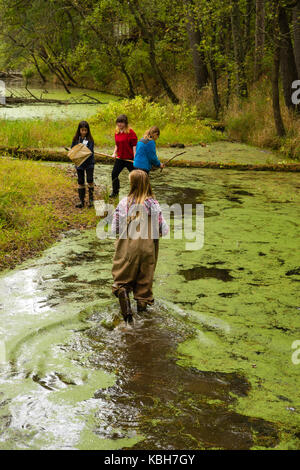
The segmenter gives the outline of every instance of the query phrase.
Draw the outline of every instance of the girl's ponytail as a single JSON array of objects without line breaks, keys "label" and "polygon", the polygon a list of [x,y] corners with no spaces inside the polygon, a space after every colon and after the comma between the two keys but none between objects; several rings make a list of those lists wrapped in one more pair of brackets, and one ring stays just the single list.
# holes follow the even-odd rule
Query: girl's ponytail
[{"label": "girl's ponytail", "polygon": [[153,126],[145,132],[144,137],[145,139],[152,140],[154,135],[157,134],[159,137],[160,133],[160,128],[159,130],[158,126]]}]

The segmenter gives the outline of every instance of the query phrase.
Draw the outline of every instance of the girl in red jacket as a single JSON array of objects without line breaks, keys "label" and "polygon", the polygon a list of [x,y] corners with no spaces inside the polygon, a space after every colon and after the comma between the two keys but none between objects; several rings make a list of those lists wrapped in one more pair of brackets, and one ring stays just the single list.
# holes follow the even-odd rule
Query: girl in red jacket
[{"label": "girl in red jacket", "polygon": [[134,131],[129,127],[127,115],[122,114],[116,120],[115,147],[113,155],[115,159],[115,163],[112,172],[112,192],[110,197],[114,197],[118,196],[119,192],[120,184],[118,177],[122,170],[126,167],[130,173],[134,169],[133,164],[133,160],[134,160],[137,142],[137,137]]}]

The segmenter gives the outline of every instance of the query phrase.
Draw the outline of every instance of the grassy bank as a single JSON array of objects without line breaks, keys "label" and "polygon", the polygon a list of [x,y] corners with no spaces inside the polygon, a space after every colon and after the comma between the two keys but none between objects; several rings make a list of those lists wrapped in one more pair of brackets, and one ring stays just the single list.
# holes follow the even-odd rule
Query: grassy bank
[{"label": "grassy bank", "polygon": [[[260,81],[256,82],[249,87],[249,98],[241,100],[235,97],[232,90],[228,107],[226,106],[227,92],[227,81],[222,78],[218,80],[218,87],[223,110],[220,114],[219,118],[223,123],[225,127],[228,140],[242,142],[256,147],[278,151],[285,157],[300,160],[300,117],[290,112],[286,106],[281,88],[280,95],[281,112],[286,132],[285,138],[279,138],[275,128],[272,101],[272,88],[269,76],[263,76]],[[199,93],[194,86],[189,86],[190,77],[187,75],[183,75],[177,78],[175,90],[180,99],[184,100],[188,103],[196,103],[201,118],[208,118],[215,119],[215,110],[213,104],[213,97],[210,85],[206,87]]]},{"label": "grassy bank", "polygon": [[[196,145],[200,143],[210,143],[225,140],[241,142],[261,148],[279,151],[283,158],[291,158],[300,161],[300,118],[287,111],[281,96],[282,108],[282,114],[286,131],[286,137],[280,139],[276,133],[274,122],[271,93],[267,79],[263,79],[252,87],[249,94],[249,98],[241,101],[236,98],[232,98],[228,107],[224,106],[220,120],[225,128],[225,134],[212,128],[214,121],[214,112],[210,87],[205,88],[202,92],[197,94],[193,104],[187,90],[180,105],[174,105],[168,102],[164,103],[151,102],[146,98],[139,96],[132,100],[125,99],[99,106],[93,117],[88,118],[96,146],[101,148],[112,147],[114,143],[115,120],[118,115],[124,113],[128,115],[131,125],[137,133],[138,139],[142,137],[146,129],[155,124],[161,128],[161,135],[157,145],[164,147],[176,143],[182,143],[186,145]],[[40,148],[56,148],[70,145],[78,124],[78,120],[69,119],[63,120],[46,119],[38,119],[0,120],[1,126],[1,142],[3,147]],[[220,83],[220,101],[224,104],[227,89]],[[82,119],[86,118],[83,112]]]},{"label": "grassy bank", "polygon": [[79,210],[74,207],[77,201],[76,182],[62,170],[30,161],[20,161],[1,157],[0,164],[0,269],[11,268],[21,261],[38,253],[50,245],[63,230],[74,228],[83,228],[96,225],[97,219],[94,210]]},{"label": "grassy bank", "polygon": [[[123,113],[128,115],[131,124],[140,139],[142,137],[146,129],[155,124],[161,128],[161,136],[158,145],[167,145],[178,142],[188,145],[197,144],[201,142],[209,143],[223,138],[222,133],[212,129],[199,119],[196,107],[183,104],[175,106],[171,104],[163,105],[152,103],[142,97],[138,97],[134,100],[124,100],[107,104],[99,107],[95,117],[87,119],[91,126],[91,129],[96,145],[100,147],[113,146],[114,142],[115,121],[117,116]],[[53,120],[49,119],[37,120],[24,119],[16,120],[3,120],[1,122],[1,145],[6,147],[37,148],[51,148],[69,146],[77,128],[78,120]],[[82,119],[86,118],[83,114]]]},{"label": "grassy bank", "polygon": [[272,100],[270,95],[271,91],[268,82],[263,81],[257,86],[253,86],[251,90],[249,99],[241,103],[234,99],[232,104],[225,114],[224,120],[229,138],[237,140],[260,147],[278,150],[285,156],[300,160],[300,116],[297,116],[290,112],[285,105],[282,96],[281,103],[281,110],[286,132],[285,138],[279,138],[275,130]]}]

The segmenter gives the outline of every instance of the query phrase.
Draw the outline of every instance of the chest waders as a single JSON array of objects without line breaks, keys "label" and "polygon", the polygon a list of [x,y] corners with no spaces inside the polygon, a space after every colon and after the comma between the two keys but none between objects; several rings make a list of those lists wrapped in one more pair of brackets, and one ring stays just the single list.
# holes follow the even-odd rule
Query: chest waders
[{"label": "chest waders", "polygon": [[153,304],[154,300],[152,290],[153,279],[158,257],[159,239],[152,239],[152,220],[151,215],[148,215],[148,237],[133,239],[128,236],[130,223],[126,228],[127,232],[127,237],[122,238],[124,234],[120,235],[120,238],[116,241],[112,272],[114,282],[112,288],[114,295],[118,297],[122,314],[125,321],[132,321],[132,312],[130,304],[129,293],[132,291],[137,304],[137,308],[138,312],[146,310],[147,305]]}]

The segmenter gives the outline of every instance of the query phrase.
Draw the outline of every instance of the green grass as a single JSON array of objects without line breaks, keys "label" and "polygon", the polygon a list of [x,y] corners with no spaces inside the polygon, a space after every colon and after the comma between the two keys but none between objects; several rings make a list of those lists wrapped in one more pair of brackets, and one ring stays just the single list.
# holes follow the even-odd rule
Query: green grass
[{"label": "green grass", "polygon": [[222,140],[222,133],[213,130],[201,120],[200,121],[196,106],[189,105],[184,102],[180,104],[176,105],[169,103],[163,104],[152,102],[147,98],[138,96],[133,100],[125,99],[121,101],[113,102],[105,106],[101,107],[95,117],[91,119],[91,123],[96,126],[103,126],[110,129],[113,122],[114,123],[117,116],[124,113],[128,116],[131,125],[136,132],[139,138],[143,136],[146,130],[156,124],[161,130],[159,145],[167,145],[178,142],[188,145],[197,144],[201,142],[209,143],[215,141]]},{"label": "green grass", "polygon": [[[196,145],[200,143],[210,143],[227,140],[239,141],[260,148],[266,148],[279,151],[284,158],[300,159],[299,133],[300,129],[300,118],[287,111],[281,96],[281,105],[283,118],[287,134],[285,138],[279,138],[276,133],[274,122],[273,112],[268,80],[264,78],[259,82],[255,83],[251,89],[249,99],[241,101],[236,98],[232,98],[229,108],[225,109],[221,119],[226,128],[226,135],[210,128],[213,119],[203,117],[212,114],[208,110],[212,102],[211,91],[209,87],[198,97],[195,104],[189,104],[184,100],[178,106],[168,102],[164,103],[151,102],[148,98],[138,96],[133,100],[126,99],[114,101],[113,97],[109,96],[110,103],[95,108],[95,115],[86,118],[90,124],[96,147],[105,148],[114,146],[115,121],[117,116],[124,113],[128,115],[130,124],[140,139],[151,125],[158,125],[162,132],[157,146],[168,146],[173,143],[182,143],[186,145]],[[2,147],[41,148],[58,148],[70,145],[78,125],[78,120],[72,119],[53,119],[47,117],[43,119],[18,119],[14,120],[0,119],[1,129],[0,134]]]},{"label": "green grass", "polygon": [[[79,121],[54,121],[46,120],[0,121],[1,129],[1,146],[9,148],[11,147],[32,148],[55,148],[59,147],[70,146]],[[172,123],[168,124],[161,129],[161,135],[158,144],[164,146],[179,142],[188,145],[194,145],[202,142],[209,143],[223,139],[221,133],[212,130],[199,122],[194,124],[182,124],[178,126]],[[114,134],[115,126],[112,121],[111,125],[102,123],[96,124],[90,124],[96,147],[112,147],[114,144]],[[150,124],[136,123],[138,124],[130,123],[137,134],[140,139]]]},{"label": "green grass", "polygon": [[94,210],[79,211],[74,208],[76,197],[75,182],[60,170],[54,167],[47,166],[37,162],[16,160],[0,157],[0,269],[13,266],[22,260],[37,253],[47,247],[55,240],[58,233],[65,229],[95,224],[97,219]]},{"label": "green grass", "polygon": [[299,141],[300,123],[300,117],[288,110],[284,103],[283,95],[281,95],[281,111],[286,133],[285,138],[279,138],[275,128],[272,101],[271,93],[268,80],[264,78],[261,81],[252,86],[248,100],[243,100],[233,99],[228,109],[224,115],[224,121],[229,138],[262,148],[268,148],[279,151],[285,157],[300,160],[300,145]]},{"label": "green grass", "polygon": [[[155,103],[151,103],[146,99],[138,97],[134,100],[124,100],[110,103],[101,107],[95,116],[88,119],[96,146],[101,147],[114,146],[115,119],[120,113],[126,113],[130,119],[130,124],[140,138],[144,135],[145,131],[153,125],[158,125],[161,130],[159,145],[167,145],[178,142],[188,145],[192,145],[201,142],[209,143],[223,138],[221,133],[210,129],[197,116],[196,108],[185,104],[179,105],[162,105]],[[5,147],[38,148],[52,148],[69,146],[79,123],[73,120],[55,121],[48,118],[41,120],[0,120],[1,128],[1,145]]]}]

